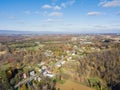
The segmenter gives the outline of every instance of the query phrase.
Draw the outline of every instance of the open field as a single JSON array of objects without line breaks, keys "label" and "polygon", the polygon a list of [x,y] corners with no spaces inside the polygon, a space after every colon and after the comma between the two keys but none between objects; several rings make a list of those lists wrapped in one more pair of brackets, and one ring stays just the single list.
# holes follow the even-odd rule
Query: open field
[{"label": "open field", "polygon": [[59,88],[61,89],[59,90],[95,90],[91,88],[80,84],[69,80],[70,81],[66,81],[64,84],[60,84],[58,83],[56,87]]}]

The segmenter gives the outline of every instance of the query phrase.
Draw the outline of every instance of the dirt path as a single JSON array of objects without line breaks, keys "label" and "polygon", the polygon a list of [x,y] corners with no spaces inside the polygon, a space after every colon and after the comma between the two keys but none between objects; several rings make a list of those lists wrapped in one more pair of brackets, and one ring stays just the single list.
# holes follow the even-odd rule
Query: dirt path
[{"label": "dirt path", "polygon": [[57,87],[58,88],[60,88],[60,90],[95,90],[86,86],[82,85],[81,84],[70,81],[67,81],[63,84],[59,84],[58,82]]}]

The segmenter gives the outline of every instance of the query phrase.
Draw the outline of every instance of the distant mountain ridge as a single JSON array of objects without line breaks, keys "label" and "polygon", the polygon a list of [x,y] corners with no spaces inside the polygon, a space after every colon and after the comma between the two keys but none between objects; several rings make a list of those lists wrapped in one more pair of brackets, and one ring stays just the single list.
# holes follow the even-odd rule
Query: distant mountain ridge
[{"label": "distant mountain ridge", "polygon": [[110,34],[120,34],[120,30],[118,30],[113,32],[109,31],[111,32],[105,31],[107,32],[103,31],[105,32],[97,31],[93,31],[85,32],[84,30],[82,31],[75,31],[77,32],[73,31],[68,32],[70,31],[67,32],[66,30],[65,32],[61,31],[62,32],[56,31],[25,31],[21,30],[23,31],[18,30],[20,31],[12,30],[0,30],[0,35],[38,35],[51,34],[105,34],[103,33],[107,34],[105,33]]},{"label": "distant mountain ridge", "polygon": [[0,35],[37,35],[50,34],[64,34],[60,32],[46,31],[21,31],[7,30],[0,30]]}]

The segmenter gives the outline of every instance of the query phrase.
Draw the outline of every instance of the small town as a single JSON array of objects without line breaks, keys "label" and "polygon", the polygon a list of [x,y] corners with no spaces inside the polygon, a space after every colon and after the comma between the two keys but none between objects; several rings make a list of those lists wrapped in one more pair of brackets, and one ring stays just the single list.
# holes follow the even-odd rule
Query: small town
[{"label": "small town", "polygon": [[[71,85],[69,89],[70,90],[79,90],[81,86],[84,89],[92,90],[96,89],[99,90],[103,90],[109,88],[106,81],[108,76],[103,76],[102,78],[101,74],[106,75],[107,69],[110,66],[104,66],[105,63],[107,65],[106,61],[104,61],[104,57],[109,53],[109,55],[115,55],[111,53],[115,52],[118,53],[116,57],[118,61],[114,61],[113,66],[115,65],[117,70],[119,70],[119,62],[118,64],[116,63],[120,61],[119,53],[120,43],[120,36],[118,35],[57,35],[57,39],[55,35],[49,35],[47,36],[26,36],[23,38],[18,37],[18,39],[14,40],[14,36],[8,37],[3,37],[1,38],[5,41],[1,41],[0,48],[0,66],[1,64],[0,72],[1,70],[0,76],[0,80],[2,88],[8,88],[11,90],[15,89],[16,90],[66,90],[67,85]],[[96,62],[97,58],[100,57],[99,53],[100,54],[102,55],[101,59],[103,61]],[[117,83],[117,76],[117,74],[115,79]],[[110,56],[114,59],[115,57],[116,56]],[[100,68],[99,65],[104,65]],[[113,71],[114,73],[117,71]]]}]

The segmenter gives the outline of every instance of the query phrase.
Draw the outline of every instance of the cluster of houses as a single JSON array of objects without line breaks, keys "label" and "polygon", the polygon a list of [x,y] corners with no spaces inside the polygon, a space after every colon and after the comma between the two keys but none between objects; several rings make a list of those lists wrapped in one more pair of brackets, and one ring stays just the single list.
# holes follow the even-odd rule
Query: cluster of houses
[{"label": "cluster of houses", "polygon": [[[52,78],[55,77],[55,76],[56,75],[51,72],[49,67],[45,65],[44,64],[46,63],[42,62],[41,63],[37,65],[39,66],[29,71],[28,72],[29,75],[25,74],[27,73],[23,73],[19,74],[19,75],[21,79],[22,81],[22,79],[26,79],[30,77],[37,76],[35,78],[35,80],[39,80],[37,81],[43,80],[39,77],[38,79],[38,76],[42,75],[46,77]],[[40,68],[38,67],[41,66]],[[28,77],[26,76],[30,76]]]},{"label": "cluster of houses", "polygon": [[25,83],[27,83],[33,80],[40,82],[40,81],[44,79],[42,77],[54,78],[56,75],[50,71],[50,69],[47,65],[46,66],[44,62],[40,62],[42,63],[38,64],[38,67],[35,67],[33,70],[33,68],[29,66],[29,70],[30,68],[32,69],[28,71],[28,75],[27,73],[23,73],[19,74],[20,80],[20,81],[17,85],[13,86],[16,88]]}]

